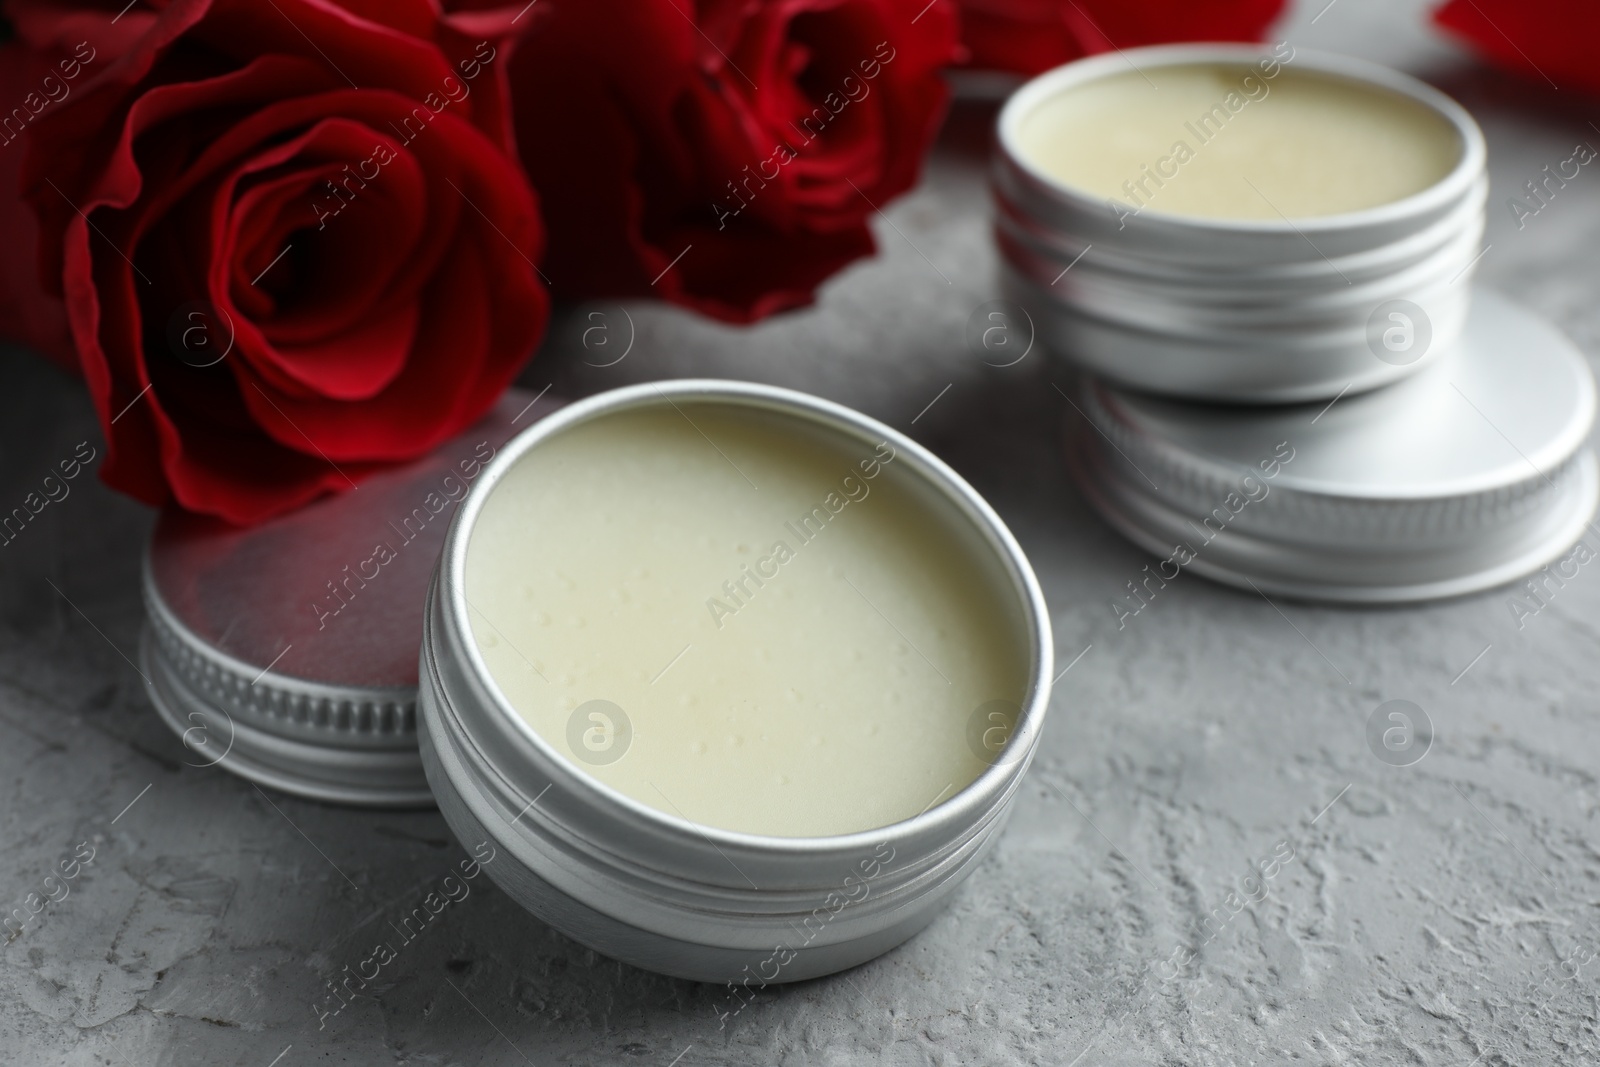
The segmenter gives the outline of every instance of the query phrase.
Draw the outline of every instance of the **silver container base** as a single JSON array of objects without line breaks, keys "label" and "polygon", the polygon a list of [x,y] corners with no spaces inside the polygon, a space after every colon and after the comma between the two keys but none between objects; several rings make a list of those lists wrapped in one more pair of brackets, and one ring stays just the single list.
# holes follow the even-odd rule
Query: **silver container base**
[{"label": "silver container base", "polygon": [[[505,832],[518,814],[496,806],[490,797],[470,785],[471,777],[453,746],[438,744],[428,724],[443,713],[430,709],[423,714],[421,755],[439,809],[459,841],[493,841],[509,861],[484,867],[492,881],[529,912],[576,941],[604,955],[656,973],[703,982],[739,982],[748,967],[759,977],[759,962],[769,955],[766,947],[757,950],[691,941],[664,935],[624,922],[551,884],[536,873],[544,864],[537,846],[525,838]],[[807,980],[860,965],[905,942],[933,921],[949,902],[951,896],[990,849],[995,837],[990,833],[934,891],[926,892],[892,918],[843,942],[802,947],[770,984]],[[793,936],[792,920],[771,924],[771,941]],[[425,688],[422,700],[426,706],[431,698]]]}]

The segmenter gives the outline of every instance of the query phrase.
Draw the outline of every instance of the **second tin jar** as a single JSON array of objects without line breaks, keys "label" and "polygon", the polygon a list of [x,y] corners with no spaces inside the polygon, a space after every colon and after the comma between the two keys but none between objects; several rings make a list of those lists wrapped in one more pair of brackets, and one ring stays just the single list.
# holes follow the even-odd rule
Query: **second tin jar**
[{"label": "second tin jar", "polygon": [[1370,389],[1410,375],[1454,341],[1466,317],[1472,269],[1481,253],[1486,188],[1484,140],[1474,120],[1450,98],[1406,75],[1347,57],[1290,48],[1207,44],[1132,49],[1081,60],[1034,78],[1011,98],[1000,115],[993,183],[1006,288],[1037,322],[1042,341],[1077,365],[1122,386],[1193,399],[1253,403],[1304,401]]}]

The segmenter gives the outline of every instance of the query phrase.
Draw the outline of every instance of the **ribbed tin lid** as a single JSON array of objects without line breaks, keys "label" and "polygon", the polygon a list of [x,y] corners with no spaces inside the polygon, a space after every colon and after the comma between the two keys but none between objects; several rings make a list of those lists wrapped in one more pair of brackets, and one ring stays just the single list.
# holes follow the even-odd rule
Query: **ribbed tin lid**
[{"label": "ribbed tin lid", "polygon": [[323,800],[377,806],[424,806],[432,803],[416,747],[418,661],[427,588],[456,505],[502,443],[561,403],[512,390],[480,422],[419,461],[361,479],[357,488],[256,526],[240,528],[170,507],[161,514],[148,547],[143,581],[147,620],[141,651],[157,709],[193,754],[193,765],[217,765],[284,791]]},{"label": "ribbed tin lid", "polygon": [[1067,425],[1072,468],[1088,499],[1119,531],[1162,558],[1223,582],[1312,599],[1374,603],[1411,601],[1462,594],[1502,584],[1553,560],[1579,537],[1592,518],[1597,496],[1596,463],[1586,443],[1596,414],[1595,385],[1581,353],[1551,325],[1493,293],[1478,291],[1461,341],[1418,375],[1385,388],[1323,404],[1246,407],[1188,405],[1122,391],[1087,379],[1078,388]]}]

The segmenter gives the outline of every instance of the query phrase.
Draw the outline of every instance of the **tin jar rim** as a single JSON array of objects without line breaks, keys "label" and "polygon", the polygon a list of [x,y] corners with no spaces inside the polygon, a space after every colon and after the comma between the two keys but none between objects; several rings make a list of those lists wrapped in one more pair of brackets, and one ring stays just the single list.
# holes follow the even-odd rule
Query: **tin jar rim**
[{"label": "tin jar rim", "polygon": [[[567,789],[590,797],[631,822],[640,823],[669,838],[793,858],[867,848],[886,841],[892,845],[959,838],[1011,792],[1037,744],[1049,700],[1053,644],[1044,595],[1022,549],[996,512],[965,480],[929,450],[893,428],[845,406],[798,391],[752,383],[715,379],[683,379],[619,387],[564,406],[514,437],[486,467],[461,504],[447,535],[432,593],[440,600],[431,614],[449,631],[444,643],[465,660],[475,695],[486,699],[500,726],[510,725],[509,738],[552,774],[560,774]],[[888,441],[926,485],[939,491],[990,548],[1011,581],[1015,609],[1030,649],[1025,696],[1005,753],[953,796],[906,820],[846,834],[797,837],[757,834],[698,823],[637,801],[585,772],[535,730],[503,695],[472,637],[464,578],[472,531],[484,506],[502,479],[529,451],[573,426],[617,412],[651,406],[677,406],[678,401],[697,404],[705,402],[771,410],[859,440]],[[437,649],[442,634],[431,639]]]},{"label": "tin jar rim", "polygon": [[[1273,219],[1226,219],[1166,212],[1156,208],[1140,209],[1140,219],[1158,225],[1208,233],[1287,235],[1379,227],[1444,208],[1468,194],[1486,164],[1486,143],[1478,124],[1461,105],[1442,92],[1413,77],[1382,65],[1340,54],[1310,49],[1296,49],[1292,59],[1294,68],[1379,86],[1430,108],[1451,124],[1461,141],[1461,154],[1453,168],[1433,185],[1398,200],[1339,214]],[[1027,176],[1043,194],[1078,210],[1102,211],[1106,202],[1045,172],[1033,163],[1018,145],[1019,127],[1041,102],[1065,90],[1121,71],[1209,62],[1249,63],[1274,54],[1263,45],[1200,43],[1143,46],[1079,59],[1036,76],[1010,96],[997,119],[997,141],[1006,162]]]}]

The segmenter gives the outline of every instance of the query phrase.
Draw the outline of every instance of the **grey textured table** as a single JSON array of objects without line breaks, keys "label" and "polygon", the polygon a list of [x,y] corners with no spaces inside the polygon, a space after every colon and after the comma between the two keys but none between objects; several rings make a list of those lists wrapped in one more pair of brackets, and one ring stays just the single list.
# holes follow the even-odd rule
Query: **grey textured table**
[{"label": "grey textured table", "polygon": [[[1003,840],[947,913],[907,945],[851,973],[768,992],[721,1028],[718,990],[654,976],[596,956],[529,918],[485,880],[409,946],[367,995],[318,1023],[324,981],[365,957],[388,919],[409,910],[464,854],[436,813],[372,814],[263,794],[227,773],[184,766],[185,752],[155,716],[131,663],[140,623],[137,565],[150,514],[85,477],[0,554],[0,911],[15,908],[81,842],[95,859],[0,954],[0,1061],[9,1064],[678,1064],[1540,1064],[1596,1060],[1600,945],[1600,737],[1600,569],[1585,567],[1519,629],[1507,589],[1432,607],[1365,612],[1269,602],[1182,576],[1121,631],[1108,603],[1147,561],[1089,514],[1066,481],[1057,443],[1065,406],[1050,384],[1061,372],[1036,355],[1005,371],[985,366],[961,343],[967,315],[995,292],[982,159],[993,107],[967,104],[954,113],[924,185],[879,220],[883,254],[830,282],[816,308],[742,331],[631,303],[636,343],[615,367],[581,345],[592,307],[568,310],[522,382],[575,396],[646,378],[715,374],[795,386],[852,404],[914,434],[945,456],[992,500],[1033,558],[1052,607],[1062,677],[1043,745]],[[1295,43],[1362,53],[1424,73],[1470,107],[1487,129],[1495,193],[1481,278],[1559,321],[1591,356],[1600,348],[1600,179],[1586,172],[1518,232],[1504,196],[1593,132],[1600,104],[1486,72],[1427,34],[1417,5],[1358,0],[1314,0],[1285,29]],[[0,503],[19,502],[54,461],[99,434],[77,385],[23,354],[0,356]],[[1389,699],[1416,701],[1437,729],[1431,752],[1412,767],[1387,766],[1368,747],[1368,716]]]}]

